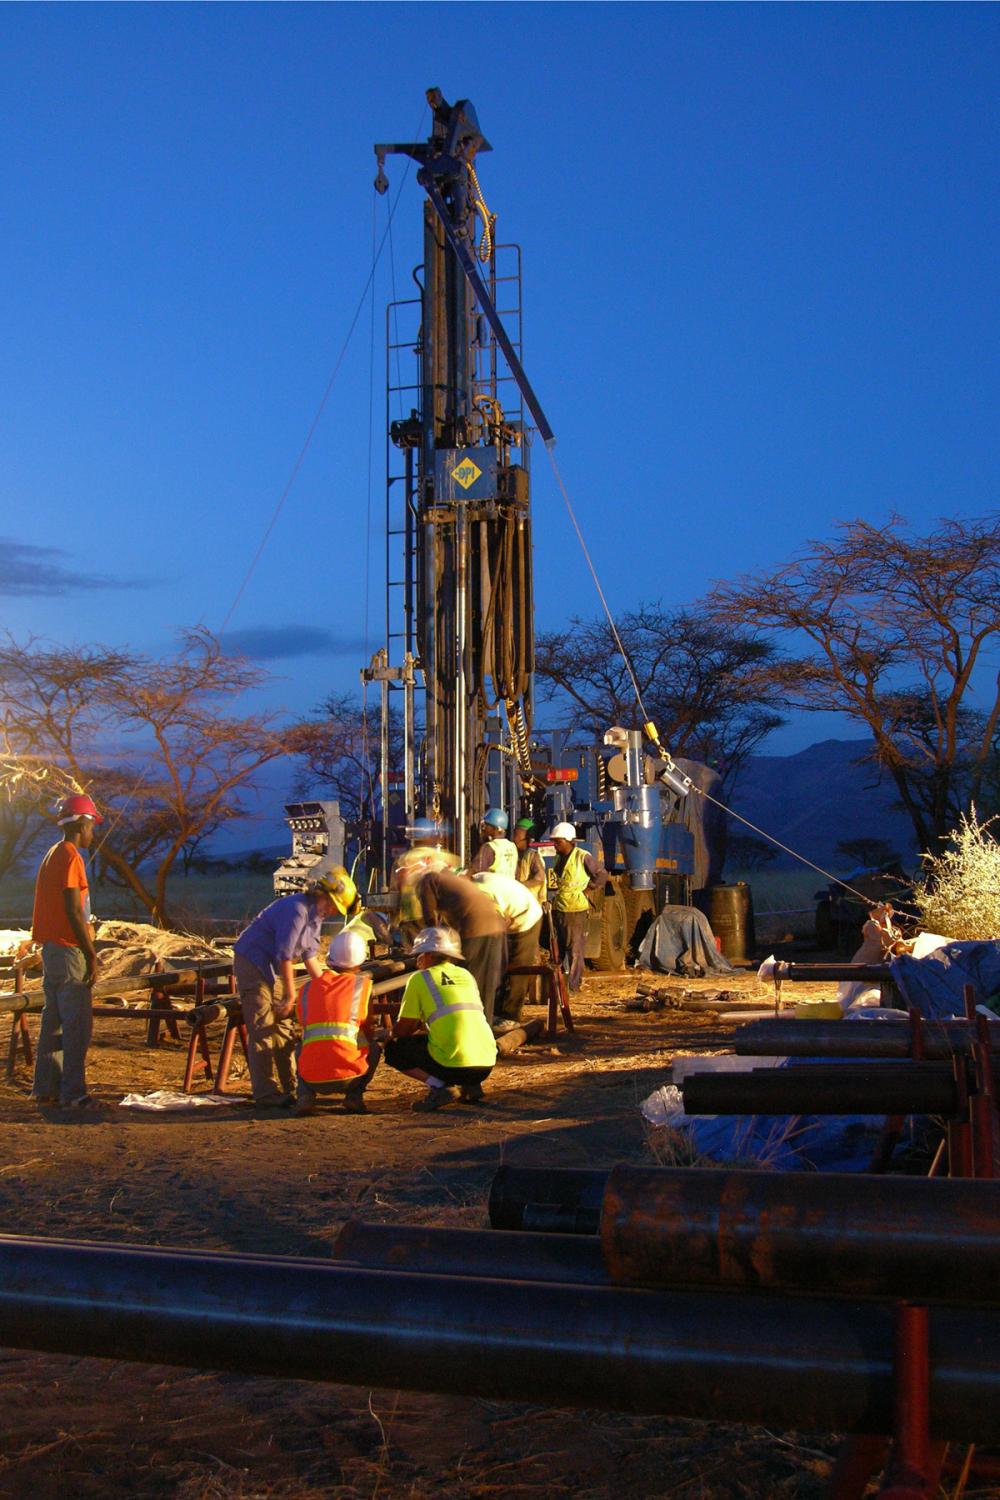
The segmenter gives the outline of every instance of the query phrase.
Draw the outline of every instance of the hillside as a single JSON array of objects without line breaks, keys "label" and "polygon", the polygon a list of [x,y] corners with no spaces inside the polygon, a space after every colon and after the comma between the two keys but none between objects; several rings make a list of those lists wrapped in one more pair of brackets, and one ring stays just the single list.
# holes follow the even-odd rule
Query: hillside
[{"label": "hillside", "polygon": [[[898,851],[908,869],[915,863],[916,847],[909,818],[894,807],[897,797],[893,784],[862,758],[870,747],[867,740],[825,740],[789,756],[755,756],[748,763],[731,799],[733,809],[811,860],[839,871],[846,864],[835,848],[840,840],[862,837],[883,838]],[[774,867],[791,867],[796,862],[781,854]]]}]

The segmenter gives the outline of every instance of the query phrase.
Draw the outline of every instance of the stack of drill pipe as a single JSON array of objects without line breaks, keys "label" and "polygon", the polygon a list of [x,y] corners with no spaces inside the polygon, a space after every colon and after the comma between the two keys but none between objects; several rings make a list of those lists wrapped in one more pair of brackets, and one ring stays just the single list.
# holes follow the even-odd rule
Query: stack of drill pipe
[{"label": "stack of drill pipe", "polygon": [[856,1115],[954,1114],[959,1104],[959,1090],[951,1063],[898,1061],[833,1063],[793,1068],[767,1068],[740,1072],[687,1074],[681,1085],[685,1112],[689,1115]]},{"label": "stack of drill pipe", "polygon": [[[901,1016],[900,1021],[881,1019],[866,1022],[762,1020],[742,1027],[734,1036],[734,1050],[739,1055],[762,1056],[813,1056],[903,1059],[912,1056],[913,1036],[909,1022]],[[976,1034],[966,1021],[924,1022],[920,1032],[924,1058],[939,1060],[970,1050]],[[990,1021],[988,1025],[991,1050],[1000,1052],[1000,1021]]]},{"label": "stack of drill pipe", "polygon": [[[301,1259],[84,1244],[0,1235],[0,1321],[5,1346],[373,1387],[386,1386],[449,1394],[832,1431],[887,1432],[893,1422],[894,1298],[940,1289],[972,1303],[930,1308],[930,1425],[933,1436],[979,1443],[1000,1441],[1000,1321],[992,1276],[998,1245],[959,1196],[938,1193],[906,1206],[894,1238],[895,1199],[862,1210],[847,1189],[830,1224],[816,1225],[816,1205],[784,1200],[785,1183],[763,1172],[734,1187],[733,1174],[680,1172],[673,1188],[631,1172],[615,1181],[605,1213],[612,1253],[632,1275],[631,1261],[640,1260],[647,1285],[598,1285],[522,1277],[513,1287],[498,1275],[415,1273]],[[997,1221],[994,1184],[907,1183],[907,1187],[984,1189],[982,1220]],[[831,1256],[838,1275],[855,1289],[847,1298],[815,1295],[830,1280]],[[679,1273],[711,1286],[668,1291],[647,1282]],[[733,1287],[791,1285],[809,1287],[791,1296],[764,1289],[733,1296]],[[659,1206],[650,1241],[645,1232],[651,1193]],[[796,1215],[794,1231],[783,1231],[785,1209]],[[826,1189],[831,1179],[815,1178],[808,1185]],[[663,1233],[663,1215],[680,1231]]]}]

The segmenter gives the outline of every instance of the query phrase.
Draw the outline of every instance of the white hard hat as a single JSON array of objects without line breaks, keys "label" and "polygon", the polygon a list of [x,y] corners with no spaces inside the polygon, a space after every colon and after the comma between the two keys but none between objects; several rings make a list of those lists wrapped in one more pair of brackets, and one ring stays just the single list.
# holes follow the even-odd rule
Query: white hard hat
[{"label": "white hard hat", "polygon": [[334,936],[329,945],[327,963],[329,967],[340,969],[356,968],[368,958],[368,945],[362,934],[355,929],[346,928]]},{"label": "white hard hat", "polygon": [[460,938],[453,929],[432,927],[421,930],[414,940],[411,951],[414,955],[431,954],[447,958],[461,960],[463,956]]},{"label": "white hard hat", "polygon": [[567,822],[560,822],[554,826],[550,835],[551,839],[564,839],[572,842],[576,840],[576,831],[573,825]]}]

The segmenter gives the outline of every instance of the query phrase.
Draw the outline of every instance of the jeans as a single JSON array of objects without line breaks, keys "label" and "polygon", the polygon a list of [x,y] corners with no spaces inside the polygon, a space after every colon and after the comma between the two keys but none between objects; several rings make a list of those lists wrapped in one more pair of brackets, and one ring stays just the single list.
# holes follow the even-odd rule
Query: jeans
[{"label": "jeans", "polygon": [[86,1057],[92,1033],[92,1004],[91,987],[84,982],[86,959],[82,949],[54,943],[43,943],[42,949],[44,1001],[34,1074],[33,1093],[37,1099],[57,1099],[64,1105],[86,1096]]}]

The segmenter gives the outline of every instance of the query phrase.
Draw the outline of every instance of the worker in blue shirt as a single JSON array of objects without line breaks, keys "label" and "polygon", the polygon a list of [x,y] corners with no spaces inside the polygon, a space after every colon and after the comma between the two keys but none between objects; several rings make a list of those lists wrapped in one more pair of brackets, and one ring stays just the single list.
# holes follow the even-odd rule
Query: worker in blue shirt
[{"label": "worker in blue shirt", "polygon": [[[338,913],[345,916],[359,904],[355,883],[342,867],[335,867],[305,891],[280,897],[259,913],[237,939],[234,948],[234,974],[247,1034],[248,1062],[254,1101],[258,1107],[291,1106],[295,1101],[296,1082],[294,1054],[295,963],[303,961],[310,976],[318,979],[325,971],[317,958],[323,921]],[[276,997],[276,984],[281,979],[281,1000]]]}]

